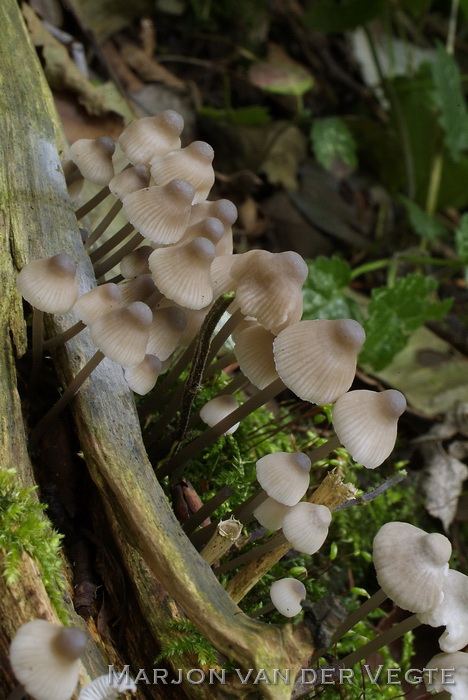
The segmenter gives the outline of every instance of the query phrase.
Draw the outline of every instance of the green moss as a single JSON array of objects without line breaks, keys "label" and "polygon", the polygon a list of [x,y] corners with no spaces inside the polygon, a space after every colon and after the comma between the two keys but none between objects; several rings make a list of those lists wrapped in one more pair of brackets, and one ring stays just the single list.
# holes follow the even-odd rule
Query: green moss
[{"label": "green moss", "polygon": [[26,553],[34,559],[39,568],[45,589],[62,623],[69,623],[68,614],[63,601],[63,592],[65,588],[60,551],[62,536],[53,530],[44,514],[45,507],[36,500],[33,495],[35,488],[25,489],[17,487],[14,480],[15,469],[0,471],[0,551],[3,555],[4,565],[2,573],[8,585],[12,585],[20,576],[20,562],[22,554]]},{"label": "green moss", "polygon": [[164,659],[172,659],[177,662],[179,660],[189,656],[195,657],[200,666],[215,667],[219,660],[218,654],[214,648],[188,619],[170,621],[169,626],[173,635],[171,640],[164,645],[161,652],[156,658],[154,664]]}]

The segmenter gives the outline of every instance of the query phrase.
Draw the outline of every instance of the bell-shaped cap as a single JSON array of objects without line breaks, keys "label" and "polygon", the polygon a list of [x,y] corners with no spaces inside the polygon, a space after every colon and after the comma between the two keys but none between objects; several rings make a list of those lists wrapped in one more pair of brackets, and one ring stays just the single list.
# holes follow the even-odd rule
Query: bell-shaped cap
[{"label": "bell-shaped cap", "polygon": [[406,408],[406,401],[402,393],[396,390],[390,389],[380,392],[361,390],[352,391],[338,398],[333,409],[333,422],[336,433],[341,443],[350,453],[354,460],[370,469],[378,467],[392,452],[397,437],[397,421]]},{"label": "bell-shaped cap", "polygon": [[26,692],[37,700],[68,700],[73,694],[78,681],[80,664],[80,657],[84,651],[86,643],[86,635],[82,630],[53,624],[45,620],[31,620],[20,627],[10,645],[10,660],[13,671],[17,679],[24,687]]},{"label": "bell-shaped cap", "polygon": [[431,669],[430,673],[425,674],[425,684],[428,691],[447,691],[451,696],[452,700],[466,700],[468,697],[468,653],[464,652],[456,652],[454,653],[442,653],[435,656],[425,665],[425,671]]},{"label": "bell-shaped cap", "polygon": [[187,227],[190,213],[191,201],[193,197],[193,187],[187,182],[177,178],[166,185],[144,188],[126,195],[122,200],[125,214],[128,220],[141,235],[158,245],[169,245],[179,242]]},{"label": "bell-shaped cap", "polygon": [[150,274],[148,259],[154,249],[151,246],[145,245],[140,246],[140,247],[123,257],[120,263],[120,274],[126,279],[131,279],[139,276],[140,275]]},{"label": "bell-shaped cap", "polygon": [[[200,410],[200,419],[209,426],[212,427],[228,416],[239,407],[239,405],[236,398],[230,395],[223,395],[214,398],[207,402]],[[228,435],[234,433],[238,428],[240,423],[236,423],[227,430],[223,435]]]},{"label": "bell-shaped cap", "polygon": [[288,326],[299,321],[302,315],[303,306],[302,297],[302,286],[308,274],[308,268],[301,256],[292,251],[280,253],[272,253],[261,250],[252,250],[237,257],[232,266],[230,273],[236,284],[236,301],[244,315],[253,317],[266,328],[276,334]]},{"label": "bell-shaped cap", "polygon": [[151,159],[158,155],[180,147],[180,135],[184,126],[184,122],[182,116],[173,110],[166,110],[154,116],[142,118],[134,121],[120,135],[118,142],[129,161],[134,165],[140,165],[149,166]]},{"label": "bell-shaped cap", "polygon": [[106,356],[118,364],[127,367],[140,364],[144,359],[149,336],[149,330],[152,319],[151,309],[144,302],[137,301],[124,308],[117,309],[95,319],[89,326],[91,340]]},{"label": "bell-shaped cap", "polygon": [[449,539],[438,533],[429,534],[410,524],[396,521],[387,523],[377,532],[373,544],[373,558],[379,584],[385,593],[400,607],[415,613],[425,613],[431,611],[443,601],[442,591],[452,550]]},{"label": "bell-shaped cap", "polygon": [[122,301],[121,288],[114,283],[106,283],[95,288],[80,296],[75,303],[73,308],[80,320],[87,325],[88,325],[99,316],[119,307]]},{"label": "bell-shaped cap", "polygon": [[442,591],[444,596],[442,602],[432,610],[417,615],[422,623],[435,627],[446,626],[446,630],[439,639],[439,645],[443,652],[452,653],[460,650],[468,645],[468,577],[460,572],[449,569],[443,581]]},{"label": "bell-shaped cap", "polygon": [[187,325],[187,315],[181,308],[174,306],[166,306],[162,308],[155,308],[153,311],[153,319],[150,328],[149,338],[147,346],[147,352],[155,355],[162,361],[168,359],[179,345],[182,336]]},{"label": "bell-shaped cap", "polygon": [[309,485],[309,475],[311,464],[310,459],[302,452],[276,452],[264,456],[256,462],[256,469],[257,479],[264,490],[271,498],[285,505],[291,506],[297,504],[305,493]]},{"label": "bell-shaped cap", "polygon": [[195,141],[184,148],[175,150],[155,157],[151,160],[151,175],[155,183],[159,185],[164,185],[176,178],[180,178],[190,182],[194,188],[193,205],[206,199],[214,183],[215,177],[212,165],[214,154],[212,147],[207,143],[200,141]]},{"label": "bell-shaped cap", "polygon": [[150,354],[146,354],[142,362],[136,365],[125,368],[124,373],[125,379],[132,390],[139,395],[145,395],[154,388],[158,377],[162,370],[162,364],[160,359],[154,355]]},{"label": "bell-shaped cap", "polygon": [[181,240],[177,245],[184,244],[199,237],[206,238],[212,242],[216,247],[222,237],[224,232],[224,227],[221,221],[213,217],[208,217],[194,224],[188,226]]},{"label": "bell-shaped cap", "polygon": [[137,688],[135,682],[130,677],[126,678],[122,673],[123,678],[114,677],[111,680],[108,673],[95,679],[81,690],[77,700],[116,700],[117,694],[126,692],[137,693]]},{"label": "bell-shaped cap", "polygon": [[150,177],[150,172],[145,166],[135,166],[133,167],[127,168],[115,175],[109,183],[109,190],[116,198],[122,200],[124,196],[132,192],[145,188],[149,185]]},{"label": "bell-shaped cap", "polygon": [[164,296],[189,309],[201,309],[210,304],[213,298],[210,269],[215,255],[215,246],[208,240],[201,237],[184,245],[168,248],[156,249],[149,258],[149,264],[155,283]]},{"label": "bell-shaped cap", "polygon": [[72,308],[78,296],[78,285],[76,277],[76,265],[67,253],[61,253],[51,257],[32,261],[21,270],[16,279],[17,288],[23,297],[34,307],[42,311],[52,313],[65,313]]},{"label": "bell-shaped cap", "polygon": [[256,388],[262,389],[278,378],[273,355],[273,342],[275,338],[273,334],[258,323],[253,323],[244,328],[240,331],[233,334],[235,342],[235,350],[236,358],[243,373]]},{"label": "bell-shaped cap", "polygon": [[95,184],[103,186],[108,185],[110,181],[114,176],[114,170],[112,158],[115,148],[114,142],[109,137],[100,137],[96,139],[80,139],[73,143],[69,151],[70,158],[78,168],[82,176],[87,180]]},{"label": "bell-shaped cap", "polygon": [[325,506],[307,502],[300,502],[293,506],[284,516],[282,525],[283,533],[286,538],[292,545],[296,549],[300,552],[306,553],[311,555],[318,551],[326,539],[331,519],[331,511]]},{"label": "bell-shaped cap", "polygon": [[232,226],[237,219],[237,209],[231,201],[226,199],[211,201],[205,201],[193,206],[192,209],[189,224],[191,225],[201,220],[206,217],[215,217],[223,222],[224,230],[223,236],[217,245],[217,256],[231,255],[233,252],[233,241]]},{"label": "bell-shaped cap", "polygon": [[274,606],[280,613],[286,617],[291,618],[298,614],[302,611],[301,603],[306,597],[306,590],[304,584],[299,580],[292,578],[286,578],[275,581],[270,588],[270,594],[271,600]]},{"label": "bell-shaped cap", "polygon": [[275,531],[281,528],[284,515],[289,511],[290,507],[283,504],[269,497],[255,509],[253,513],[254,516],[261,525],[269,530]]},{"label": "bell-shaped cap", "polygon": [[355,376],[357,355],[365,339],[364,330],[359,323],[351,319],[323,320],[318,319],[296,323],[284,329],[275,340],[273,346],[276,368],[280,377],[287,387],[303,400],[322,405],[333,402],[348,390]]},{"label": "bell-shaped cap", "polygon": [[233,263],[238,256],[237,254],[229,254],[225,255],[217,255],[213,261],[211,267],[211,278],[214,296],[217,297],[229,292],[235,291],[236,284],[230,274]]}]

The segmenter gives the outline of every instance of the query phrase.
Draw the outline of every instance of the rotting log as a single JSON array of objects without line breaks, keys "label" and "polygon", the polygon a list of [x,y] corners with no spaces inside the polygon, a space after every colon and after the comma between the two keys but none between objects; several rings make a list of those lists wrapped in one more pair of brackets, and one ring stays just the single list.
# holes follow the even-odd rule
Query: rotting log
[{"label": "rotting log", "polygon": [[[189,618],[216,648],[243,669],[290,669],[291,679],[313,651],[309,630],[299,625],[268,625],[251,619],[237,607],[190,543],[176,519],[154,474],[144,449],[133,397],[124,380],[122,369],[105,359],[74,400],[72,408],[77,433],[88,470],[99,493],[111,535],[132,579],[131,547],[136,551],[146,572],[166,590]],[[33,259],[66,251],[78,264],[81,294],[96,285],[90,261],[82,246],[77,224],[65,187],[56,146],[60,138],[50,94],[24,28],[15,0],[3,0],[3,35],[0,63],[2,79],[2,184],[1,189],[3,294],[1,304],[4,333],[1,397],[2,431],[2,465],[16,466],[22,483],[33,484],[19,403],[13,357],[24,350],[24,330],[20,299],[14,284],[15,271]],[[56,353],[55,362],[61,381],[66,385],[95,351],[86,333],[82,333]],[[0,610],[6,640],[20,622],[29,617],[54,615],[42,589],[18,615],[11,597],[1,596]],[[289,698],[292,685],[260,685],[250,689],[270,698]],[[72,313],[48,319],[49,333],[60,333],[77,320]],[[132,582],[143,596],[142,568]],[[134,647],[135,658],[119,660],[138,668],[138,649]],[[156,636],[157,618],[146,626]],[[15,593],[17,601],[28,594],[20,588]],[[119,659],[118,650],[114,648],[108,658]],[[148,646],[147,629],[141,639],[141,644]],[[195,698],[195,686],[191,685],[186,693]],[[159,697],[158,689],[152,686],[151,697]],[[97,646],[91,645],[89,655],[97,654]],[[210,686],[210,697],[216,697],[216,688]],[[25,574],[26,586],[32,579]],[[179,698],[184,689],[178,686]]]}]

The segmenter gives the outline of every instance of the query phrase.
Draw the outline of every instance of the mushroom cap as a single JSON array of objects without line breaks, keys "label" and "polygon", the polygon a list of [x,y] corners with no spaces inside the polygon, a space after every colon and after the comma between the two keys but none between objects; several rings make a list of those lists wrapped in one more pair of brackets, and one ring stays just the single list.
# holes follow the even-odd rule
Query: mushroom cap
[{"label": "mushroom cap", "polygon": [[137,301],[124,308],[114,310],[100,316],[89,325],[90,336],[92,341],[108,358],[121,365],[127,367],[140,364],[144,360],[149,336],[149,330],[152,319],[151,309],[144,302]]},{"label": "mushroom cap", "polygon": [[121,289],[114,283],[106,283],[91,290],[80,296],[75,303],[73,309],[82,322],[88,325],[99,316],[119,307],[122,301]]},{"label": "mushroom cap", "polygon": [[143,302],[156,292],[157,288],[150,273],[146,274],[141,274],[119,285],[122,298],[122,304],[125,306],[136,301],[143,301]]},{"label": "mushroom cap", "polygon": [[[221,395],[210,400],[200,409],[200,417],[202,421],[211,427],[218,423],[239,407],[237,399],[231,395]],[[227,430],[223,435],[228,435],[234,433],[237,429],[240,423],[236,423]]]},{"label": "mushroom cap", "polygon": [[406,410],[406,401],[402,393],[396,390],[391,389],[380,392],[361,390],[351,391],[338,398],[333,409],[333,422],[336,433],[340,441],[356,461],[371,469],[378,467],[390,454],[393,449],[397,434],[397,423],[399,416]]},{"label": "mushroom cap", "polygon": [[182,116],[173,110],[166,110],[154,116],[142,118],[134,121],[120,135],[118,142],[129,161],[134,165],[141,165],[148,166],[151,159],[158,155],[180,147],[180,135],[184,126],[184,122]]},{"label": "mushroom cap", "polygon": [[273,334],[258,323],[254,323],[233,334],[235,342],[235,350],[236,358],[243,373],[256,388],[262,389],[278,378],[273,355],[273,342],[275,338]]},{"label": "mushroom cap", "polygon": [[311,466],[310,459],[303,452],[276,452],[264,456],[256,462],[256,469],[257,479],[264,490],[269,496],[280,503],[289,506],[296,505],[305,493],[309,485],[309,473]]},{"label": "mushroom cap", "polygon": [[200,141],[195,141],[184,148],[171,151],[154,157],[151,161],[151,175],[155,183],[159,185],[164,185],[176,178],[181,178],[191,183],[194,188],[194,194],[192,204],[196,204],[206,199],[214,183],[215,176],[212,164],[214,152],[210,144]]},{"label": "mushroom cap", "polygon": [[[453,653],[442,653],[435,656],[425,665],[425,669],[437,669],[437,671],[431,674],[432,682],[425,680],[426,688],[430,691],[440,691],[445,690],[450,694],[453,700],[465,700],[468,696],[468,653],[459,652]],[[445,683],[443,677],[442,670],[446,670]],[[450,674],[447,672],[451,670]]]},{"label": "mushroom cap", "polygon": [[373,546],[373,558],[379,584],[386,594],[400,607],[418,614],[430,612],[443,601],[442,589],[448,569],[448,562],[452,550],[450,542],[446,537],[437,533],[430,534],[408,523],[394,521],[383,525],[375,536]]},{"label": "mushroom cap", "polygon": [[147,346],[147,352],[155,355],[162,361],[167,360],[178,346],[180,342],[187,325],[187,315],[185,311],[178,307],[174,306],[164,306],[163,308],[158,307],[153,310],[153,319],[150,328],[149,338]]},{"label": "mushroom cap", "polygon": [[139,395],[144,395],[151,391],[155,385],[158,377],[162,370],[162,364],[160,359],[154,355],[150,354],[146,354],[142,362],[137,365],[131,366],[124,369],[124,373],[125,379],[132,390]]},{"label": "mushroom cap", "polygon": [[284,616],[290,618],[298,614],[302,611],[301,603],[306,597],[306,590],[304,584],[299,580],[292,578],[284,578],[274,582],[270,589],[270,594],[271,600],[275,608]]},{"label": "mushroom cap", "polygon": [[302,315],[303,306],[302,297],[302,285],[308,275],[308,268],[301,256],[292,251],[280,253],[272,253],[261,250],[252,250],[237,257],[232,266],[230,274],[236,285],[236,301],[244,315],[253,317],[266,328],[276,334],[286,327],[299,321]]},{"label": "mushroom cap", "polygon": [[104,186],[108,184],[114,175],[114,170],[112,158],[115,148],[114,142],[109,137],[100,137],[96,139],[80,139],[73,143],[70,149],[70,158],[78,168],[82,176],[89,181],[95,184]]},{"label": "mushroom cap", "polygon": [[261,525],[269,530],[277,530],[281,528],[284,515],[289,511],[290,507],[278,502],[270,497],[268,497],[265,501],[258,506],[254,511],[254,516]]},{"label": "mushroom cap", "polygon": [[449,569],[443,581],[442,591],[444,596],[442,602],[433,609],[427,612],[418,614],[419,621],[434,627],[446,626],[446,630],[439,639],[439,645],[443,652],[451,653],[461,650],[468,644],[468,577],[460,572]]},{"label": "mushroom cap", "polygon": [[122,201],[125,214],[129,222],[146,238],[159,245],[168,245],[176,243],[180,240],[188,225],[191,203],[193,196],[193,186],[181,179],[176,179],[163,186],[154,186],[141,189],[127,194]]},{"label": "mushroom cap", "polygon": [[303,400],[322,405],[332,402],[348,390],[354,378],[358,353],[365,339],[364,329],[358,322],[351,319],[327,320],[319,319],[294,323],[280,332],[273,345],[276,368],[280,377],[287,387]]},{"label": "mushroom cap", "polygon": [[222,237],[224,232],[224,227],[221,221],[213,217],[208,217],[196,223],[188,226],[183,236],[178,245],[181,243],[186,243],[200,237],[206,238],[212,242],[216,247]]},{"label": "mushroom cap", "polygon": [[115,700],[119,693],[123,693],[127,691],[134,693],[136,692],[136,686],[134,681],[130,678],[122,680],[113,678],[111,683],[109,683],[109,674],[105,674],[95,679],[81,690],[77,700]]},{"label": "mushroom cap", "polygon": [[16,279],[17,288],[21,294],[32,306],[45,312],[54,313],[65,313],[71,309],[78,296],[78,285],[76,277],[76,265],[67,253],[61,253],[51,257],[32,261],[21,270]]},{"label": "mushroom cap", "polygon": [[197,204],[192,207],[189,224],[192,225],[207,217],[214,217],[221,220],[226,229],[231,228],[237,219],[238,214],[237,209],[231,201],[226,199],[219,199],[221,200],[209,201],[204,201]]},{"label": "mushroom cap", "polygon": [[155,283],[160,291],[168,298],[189,309],[201,309],[210,304],[213,298],[213,292],[210,272],[211,264],[215,256],[215,247],[208,239],[198,238],[186,244],[169,248],[156,249],[149,258],[149,264]]},{"label": "mushroom cap", "polygon": [[114,176],[109,183],[109,190],[118,199],[122,200],[124,196],[130,193],[144,188],[148,186],[150,179],[150,172],[145,166],[135,166],[133,167],[127,168]]},{"label": "mushroom cap", "polygon": [[230,274],[231,269],[234,262],[237,257],[237,254],[228,254],[226,255],[217,255],[214,259],[211,266],[211,279],[214,295],[217,297],[225,293],[234,291],[236,284]]},{"label": "mushroom cap", "polygon": [[24,687],[26,692],[38,700],[68,700],[72,695],[78,682],[79,672],[79,658],[83,652],[86,644],[86,634],[77,628],[67,628],[53,624],[45,620],[33,620],[20,627],[10,645],[10,657],[11,665],[17,679]]},{"label": "mushroom cap", "polygon": [[292,545],[297,550],[311,555],[318,551],[326,539],[331,519],[331,511],[325,506],[307,502],[300,502],[293,506],[284,516],[282,525],[283,533],[286,538]]}]

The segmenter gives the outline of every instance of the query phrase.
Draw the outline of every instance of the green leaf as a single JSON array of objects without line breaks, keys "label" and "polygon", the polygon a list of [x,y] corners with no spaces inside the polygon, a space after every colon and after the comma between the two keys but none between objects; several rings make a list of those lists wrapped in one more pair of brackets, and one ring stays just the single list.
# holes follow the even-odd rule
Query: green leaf
[{"label": "green leaf", "polygon": [[468,214],[464,214],[461,218],[460,223],[455,233],[455,247],[458,255],[464,264],[468,264]]},{"label": "green leaf", "polygon": [[304,310],[303,319],[312,319],[323,318],[328,319],[351,318],[362,321],[362,314],[359,307],[355,301],[346,296],[346,290],[351,278],[351,269],[347,262],[336,255],[330,258],[320,256],[314,260],[308,262],[309,273],[303,288]]},{"label": "green leaf", "polygon": [[338,160],[342,161],[351,172],[357,167],[357,145],[353,136],[343,120],[338,117],[329,117],[331,118],[316,119],[313,124],[310,133],[310,137],[314,153],[317,160],[326,170],[333,170],[334,163]]},{"label": "green leaf", "polygon": [[468,147],[468,117],[465,99],[462,88],[459,68],[453,56],[447,53],[446,49],[439,44],[437,48],[437,61],[432,65],[432,70],[435,88],[434,99],[440,111],[439,116],[439,122],[444,132],[444,142],[452,157],[455,161],[459,159],[461,152]]},{"label": "green leaf", "polygon": [[385,6],[385,0],[352,0],[344,0],[342,3],[335,0],[317,0],[304,16],[304,22],[307,27],[320,31],[332,33],[339,33],[356,27],[364,24],[373,19],[381,13]]},{"label": "green leaf", "polygon": [[364,323],[366,334],[366,341],[359,357],[361,363],[370,364],[374,370],[378,371],[389,365],[396,354],[404,348],[411,334],[428,320],[442,318],[450,308],[452,300],[448,300],[441,302],[431,302],[428,297],[437,287],[437,280],[419,275],[409,275],[403,278],[399,278],[391,288],[383,287],[373,290],[371,300],[368,307],[368,318]]},{"label": "green leaf", "polygon": [[402,202],[406,209],[410,223],[415,232],[422,238],[432,242],[444,237],[446,233],[446,229],[441,223],[421,209],[418,204],[401,195],[399,200]]}]

